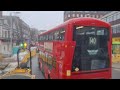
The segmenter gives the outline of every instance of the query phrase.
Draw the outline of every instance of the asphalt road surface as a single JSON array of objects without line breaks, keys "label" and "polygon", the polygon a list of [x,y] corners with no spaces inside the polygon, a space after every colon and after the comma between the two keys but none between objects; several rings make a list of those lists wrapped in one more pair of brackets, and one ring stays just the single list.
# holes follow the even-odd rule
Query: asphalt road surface
[{"label": "asphalt road surface", "polygon": [[42,73],[39,69],[38,61],[38,57],[36,56],[32,58],[32,74],[36,76],[36,79],[44,79],[44,77]]},{"label": "asphalt road surface", "polygon": [[112,68],[112,79],[120,79],[120,69]]},{"label": "asphalt road surface", "polygon": [[[42,73],[39,69],[38,63],[38,59],[36,55],[35,57],[32,58],[32,74],[36,76],[36,79],[44,79],[44,77]],[[120,79],[120,69],[114,68],[112,68],[112,79]]]}]

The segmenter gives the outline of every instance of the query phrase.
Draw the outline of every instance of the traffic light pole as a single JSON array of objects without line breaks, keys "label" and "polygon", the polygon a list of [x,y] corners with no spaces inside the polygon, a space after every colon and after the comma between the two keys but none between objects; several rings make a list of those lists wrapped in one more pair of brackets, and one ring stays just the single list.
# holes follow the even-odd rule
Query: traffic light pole
[{"label": "traffic light pole", "polygon": [[16,68],[20,68],[19,63],[19,53],[21,49],[20,47],[17,52],[17,57],[18,67]]},{"label": "traffic light pole", "polygon": [[29,46],[30,58],[30,62],[31,74],[32,76],[32,65],[31,54],[31,46]]}]

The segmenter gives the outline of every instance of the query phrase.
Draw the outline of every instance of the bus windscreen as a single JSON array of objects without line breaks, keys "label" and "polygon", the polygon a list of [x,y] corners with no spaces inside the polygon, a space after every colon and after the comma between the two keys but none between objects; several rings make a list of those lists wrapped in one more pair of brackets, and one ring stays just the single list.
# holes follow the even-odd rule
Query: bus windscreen
[{"label": "bus windscreen", "polygon": [[80,26],[76,26],[74,27],[73,36],[73,41],[76,41],[76,45],[74,53],[73,61],[72,66],[72,71],[77,71],[75,70],[84,71],[88,71],[95,70],[104,69],[109,67],[109,62],[110,64],[109,59],[108,48],[109,34],[109,30],[107,28],[101,27],[92,27],[86,26],[82,27]]}]

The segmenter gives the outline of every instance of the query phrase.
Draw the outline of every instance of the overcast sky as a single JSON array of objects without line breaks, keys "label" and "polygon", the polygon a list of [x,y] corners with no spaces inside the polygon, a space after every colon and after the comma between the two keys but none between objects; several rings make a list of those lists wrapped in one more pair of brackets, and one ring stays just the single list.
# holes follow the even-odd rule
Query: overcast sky
[{"label": "overcast sky", "polygon": [[[26,22],[29,26],[33,28],[37,28],[39,30],[48,30],[62,23],[63,23],[63,11],[19,11],[20,13],[18,16]],[[11,14],[9,13],[14,11],[5,11],[4,10],[3,15],[9,15]],[[12,14],[15,15],[14,13]]]}]

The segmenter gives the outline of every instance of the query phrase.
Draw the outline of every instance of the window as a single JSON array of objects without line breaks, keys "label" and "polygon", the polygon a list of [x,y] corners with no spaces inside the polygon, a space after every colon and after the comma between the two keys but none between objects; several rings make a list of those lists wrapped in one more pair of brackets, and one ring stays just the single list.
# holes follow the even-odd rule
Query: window
[{"label": "window", "polygon": [[114,14],[114,21],[117,20],[117,14]]},{"label": "window", "polygon": [[4,24],[7,24],[8,26],[7,20],[4,20]]},{"label": "window", "polygon": [[115,13],[113,16],[113,20],[114,22],[117,18]]},{"label": "window", "polygon": [[74,17],[75,17],[75,14],[71,15]]},{"label": "window", "polygon": [[109,17],[109,22],[113,21],[112,20],[112,16]]},{"label": "window", "polygon": [[120,24],[118,27],[119,32],[117,33],[120,33]]},{"label": "window", "polygon": [[65,29],[63,28],[61,29],[60,30],[55,32],[54,34],[54,38],[53,39],[53,34],[51,34],[51,39],[58,40],[64,40],[65,36]]},{"label": "window", "polygon": [[9,51],[9,45],[7,43],[7,51]]},{"label": "window", "polygon": [[3,29],[2,33],[2,37],[5,37],[5,31]]},{"label": "window", "polygon": [[114,19],[114,15],[112,15],[112,22]]},{"label": "window", "polygon": [[43,41],[43,36],[40,36],[40,40]]},{"label": "window", "polygon": [[119,14],[117,14],[116,17],[116,19],[119,19]]},{"label": "window", "polygon": [[119,12],[118,19],[120,19],[120,14]]},{"label": "window", "polygon": [[64,40],[65,36],[65,30],[63,29],[61,29],[59,33],[59,40]]},{"label": "window", "polygon": [[67,17],[68,16],[65,16],[65,20]]},{"label": "window", "polygon": [[116,29],[117,33],[120,33],[120,26],[116,26]]},{"label": "window", "polygon": [[111,28],[113,29],[113,32],[115,35],[116,31],[116,27]]},{"label": "window", "polygon": [[90,14],[86,14],[86,17],[90,17]]},{"label": "window", "polygon": [[80,17],[83,17],[83,14],[81,14]]},{"label": "window", "polygon": [[109,22],[109,17],[106,17],[106,22]]},{"label": "window", "polygon": [[99,15],[96,15],[96,18],[99,18]]},{"label": "window", "polygon": [[95,18],[95,15],[92,15],[93,18]]},{"label": "window", "polygon": [[59,40],[59,32],[57,30],[54,34],[54,38],[55,40]]},{"label": "window", "polygon": [[38,36],[38,40],[40,43],[41,39],[40,41],[40,36]]},{"label": "window", "polygon": [[44,41],[46,41],[46,34],[44,37]]},{"label": "window", "polygon": [[46,35],[46,40],[48,40],[48,35]]},{"label": "window", "polygon": [[77,17],[79,17],[79,14],[77,14]]},{"label": "window", "polygon": [[100,15],[100,19],[102,16],[104,15]]},{"label": "window", "polygon": [[7,31],[5,31],[5,38],[7,38]]},{"label": "window", "polygon": [[49,40],[53,40],[53,33],[50,33],[49,36]]},{"label": "window", "polygon": [[70,17],[70,14],[68,14],[68,17]]},{"label": "window", "polygon": [[86,17],[87,17],[86,13],[85,16]]},{"label": "window", "polygon": [[0,20],[0,25],[2,25],[2,20]]}]

